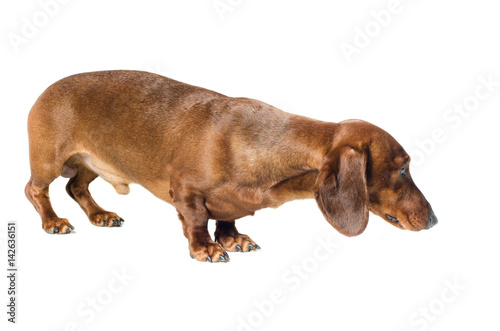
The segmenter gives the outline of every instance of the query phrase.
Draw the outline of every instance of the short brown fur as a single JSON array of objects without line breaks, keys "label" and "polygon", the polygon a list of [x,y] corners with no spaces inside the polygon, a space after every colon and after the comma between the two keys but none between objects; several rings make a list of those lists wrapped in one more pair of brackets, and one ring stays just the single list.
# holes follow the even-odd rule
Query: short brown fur
[{"label": "short brown fur", "polygon": [[[192,256],[199,261],[229,261],[226,251],[250,251],[260,248],[253,240],[237,231],[234,220],[249,215],[262,208],[277,207],[289,200],[315,198],[326,219],[341,233],[348,236],[358,235],[366,228],[369,210],[401,229],[418,230],[428,228],[437,222],[430,206],[413,182],[407,170],[409,158],[401,146],[387,133],[374,125],[358,120],[330,123],[287,113],[257,100],[230,97],[154,74],[136,71],[102,71],[71,76],[54,83],[38,98],[29,115],[28,124],[30,151],[31,177],[26,187],[26,195],[41,216],[43,229],[50,233],[69,233],[73,228],[67,219],[59,218],[51,207],[48,191],[50,183],[59,176],[70,177],[66,190],[86,213],[92,224],[99,226],[121,226],[122,218],[99,207],[91,197],[88,186],[98,176],[111,183],[119,194],[128,194],[130,183],[138,183],[177,209]],[[215,242],[207,231],[208,219],[217,219]]]}]

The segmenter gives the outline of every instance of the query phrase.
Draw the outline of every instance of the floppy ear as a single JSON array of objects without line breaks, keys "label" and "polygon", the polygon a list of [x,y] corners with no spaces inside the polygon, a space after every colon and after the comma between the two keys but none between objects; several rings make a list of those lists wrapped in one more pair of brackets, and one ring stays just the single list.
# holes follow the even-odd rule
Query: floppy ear
[{"label": "floppy ear", "polygon": [[333,227],[342,234],[350,237],[361,234],[365,229],[367,225],[369,214],[369,202],[366,178],[365,172],[366,168],[366,160],[364,155],[352,148],[347,146],[338,149],[334,149],[327,155],[319,173],[314,189],[315,197],[318,205],[324,216]]}]

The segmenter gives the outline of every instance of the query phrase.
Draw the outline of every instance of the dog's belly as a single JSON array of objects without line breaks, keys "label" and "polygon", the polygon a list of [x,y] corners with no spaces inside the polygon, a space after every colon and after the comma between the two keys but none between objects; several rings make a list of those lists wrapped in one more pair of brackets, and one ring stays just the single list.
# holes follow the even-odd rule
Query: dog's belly
[{"label": "dog's belly", "polygon": [[90,169],[112,185],[115,189],[118,194],[128,194],[130,191],[128,184],[135,182],[127,176],[121,171],[112,165],[102,160],[95,155],[87,152],[81,152],[73,155],[73,159],[74,158],[84,164]]}]

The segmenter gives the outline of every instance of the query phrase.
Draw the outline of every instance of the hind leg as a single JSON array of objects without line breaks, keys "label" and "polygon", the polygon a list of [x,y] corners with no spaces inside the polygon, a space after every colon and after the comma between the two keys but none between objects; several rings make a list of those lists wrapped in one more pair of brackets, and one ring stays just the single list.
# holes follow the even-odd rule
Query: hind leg
[{"label": "hind leg", "polygon": [[52,208],[49,195],[49,185],[57,176],[50,179],[51,177],[46,178],[34,176],[32,175],[25,189],[25,193],[28,199],[33,205],[41,217],[42,221],[42,227],[47,233],[54,234],[63,234],[70,233],[74,228],[68,221],[67,219],[59,218]]},{"label": "hind leg", "polygon": [[[29,153],[31,177],[25,189],[25,193],[28,199],[33,205],[41,217],[42,221],[42,227],[46,232],[60,234],[69,233],[73,228],[67,219],[59,218],[52,208],[49,196],[49,186],[55,179],[63,174],[64,164],[68,157],[73,154],[74,143],[72,139],[71,125],[71,117],[66,116],[63,109],[58,106],[53,108],[55,100],[48,97],[44,98],[40,97],[31,110],[28,119]],[[62,111],[55,116],[53,112],[55,108]]]},{"label": "hind leg", "polygon": [[111,227],[112,226],[121,226],[121,223],[125,221],[115,213],[107,211],[100,207],[93,199],[88,189],[90,184],[98,175],[84,165],[79,164],[77,174],[70,179],[66,187],[66,190],[71,197],[77,202],[86,214],[92,224],[99,226]]}]

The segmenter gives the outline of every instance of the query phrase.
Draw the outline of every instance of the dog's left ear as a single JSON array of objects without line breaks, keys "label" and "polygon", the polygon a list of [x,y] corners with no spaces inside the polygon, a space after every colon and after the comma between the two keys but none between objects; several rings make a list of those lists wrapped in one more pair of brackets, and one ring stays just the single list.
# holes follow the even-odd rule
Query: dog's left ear
[{"label": "dog's left ear", "polygon": [[324,216],[333,227],[342,234],[350,237],[361,234],[367,226],[369,214],[369,201],[366,177],[366,156],[349,146],[345,146],[332,149],[327,155],[321,168],[314,188],[314,192],[317,203]]}]

